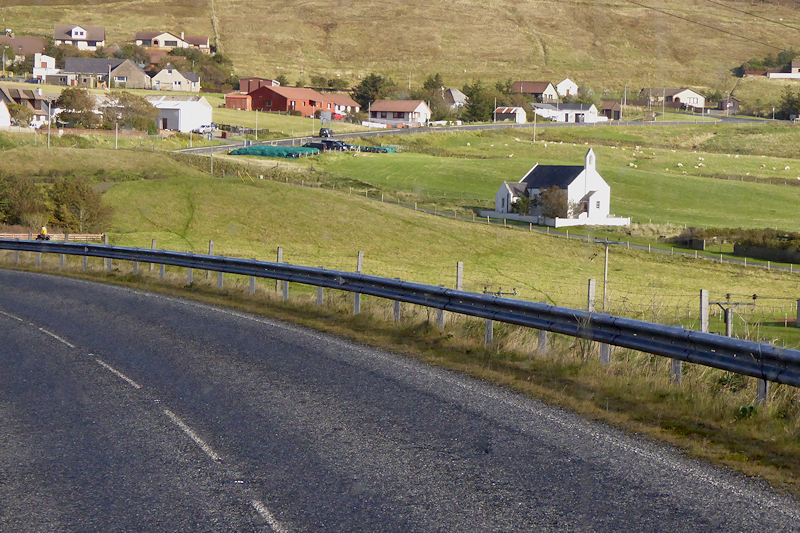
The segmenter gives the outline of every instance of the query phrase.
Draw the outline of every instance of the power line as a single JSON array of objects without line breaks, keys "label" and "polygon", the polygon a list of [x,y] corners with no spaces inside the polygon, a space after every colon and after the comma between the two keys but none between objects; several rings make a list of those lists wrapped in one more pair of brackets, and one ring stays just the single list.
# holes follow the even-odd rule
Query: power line
[{"label": "power line", "polygon": [[[710,3],[745,14],[771,23],[780,25],[797,31],[799,29],[797,27],[786,24],[780,21],[776,21],[754,14],[734,7],[728,6],[719,2],[712,0],[706,0]],[[795,3],[799,3],[796,0]]]},{"label": "power line", "polygon": [[748,41],[781,51],[783,50],[783,48],[759,41],[725,30],[712,26],[684,17],[656,8],[639,3],[633,0],[624,0],[627,2],[638,6],[647,9],[688,22],[738,38],[744,40]]}]

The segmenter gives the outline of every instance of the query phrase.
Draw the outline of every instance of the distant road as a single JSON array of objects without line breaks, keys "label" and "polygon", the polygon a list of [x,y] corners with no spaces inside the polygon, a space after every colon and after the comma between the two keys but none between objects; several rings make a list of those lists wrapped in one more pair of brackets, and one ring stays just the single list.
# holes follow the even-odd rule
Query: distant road
[{"label": "distant road", "polygon": [[800,507],[765,488],[761,483],[686,459],[673,449],[631,436],[499,388],[396,355],[309,330],[211,306],[89,282],[0,269],[0,532],[99,531],[420,532],[593,532],[800,531]]},{"label": "distant road", "polygon": [[[513,128],[523,130],[531,134],[534,127],[539,128],[586,127],[619,127],[623,126],[654,127],[669,125],[692,125],[702,123],[702,121],[656,121],[650,122],[637,121],[625,122],[571,123],[558,123],[548,122],[520,124],[501,123],[453,126],[390,129],[373,130],[353,133],[335,134],[333,138],[343,140],[374,137],[448,131],[476,131],[506,128]],[[252,142],[251,145],[300,146],[312,138],[312,136],[294,138],[276,139],[266,141]],[[715,116],[720,122],[731,123],[743,123],[768,124],[770,121],[740,117],[733,117]],[[224,142],[220,140],[220,144],[213,147],[213,153],[226,152],[244,146],[244,142]],[[176,150],[183,153],[208,154],[212,153],[212,146]]]}]

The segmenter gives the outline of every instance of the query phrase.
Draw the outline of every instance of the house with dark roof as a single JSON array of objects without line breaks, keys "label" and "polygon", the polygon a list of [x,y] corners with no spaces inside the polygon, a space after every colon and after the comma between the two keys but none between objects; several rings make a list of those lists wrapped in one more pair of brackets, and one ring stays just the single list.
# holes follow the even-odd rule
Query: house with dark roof
[{"label": "house with dark roof", "polygon": [[466,105],[468,101],[468,97],[460,90],[453,88],[443,90],[442,95],[444,101],[449,105],[451,109],[456,110],[460,109]]},{"label": "house with dark roof", "polygon": [[38,53],[43,53],[46,46],[46,40],[44,37],[24,36],[16,36],[5,34],[7,35],[0,35],[0,48],[7,47],[14,52],[11,54],[7,51],[5,55],[7,66],[13,63],[24,61],[26,57]]},{"label": "house with dark roof", "polygon": [[55,99],[55,97],[44,96],[40,88],[34,90],[24,89],[8,86],[0,86],[0,100],[6,104],[18,104],[26,107],[34,113],[30,124],[37,126],[46,123],[50,107]]},{"label": "house with dark roof", "polygon": [[56,25],[54,29],[53,39],[56,46],[64,44],[73,45],[82,50],[87,50],[94,51],[105,46],[105,28],[98,26],[57,25]]},{"label": "house with dark roof", "polygon": [[352,99],[349,95],[340,93],[331,93],[324,96],[334,104],[334,113],[342,115],[346,115],[358,113],[360,110],[360,105]]},{"label": "house with dark roof", "polygon": [[559,101],[559,95],[555,86],[550,82],[528,81],[515,81],[512,85],[512,92],[526,94],[535,98],[537,102],[548,103]]},{"label": "house with dark roof", "polygon": [[154,90],[180,91],[191,92],[200,92],[200,78],[198,74],[191,72],[181,72],[174,68],[171,64],[167,64],[164,68],[153,76],[151,84]]},{"label": "house with dark roof", "polygon": [[252,109],[255,110],[288,113],[298,113],[305,117],[312,117],[318,110],[334,112],[334,105],[330,98],[322,95],[313,89],[277,86],[263,86],[249,93],[252,100]]},{"label": "house with dark roof", "polygon": [[210,44],[208,36],[187,36],[181,31],[179,36],[168,32],[152,31],[140,31],[135,34],[135,42],[137,46],[141,46],[145,48],[160,49],[170,51],[176,48],[194,48],[200,50],[205,53],[210,53]]},{"label": "house with dark roof", "polygon": [[89,88],[99,86],[144,89],[150,88],[151,84],[150,78],[143,70],[130,60],[122,59],[67,57],[63,69],[55,76],[47,76],[48,83],[57,80],[62,84]]},{"label": "house with dark roof", "polygon": [[[514,218],[514,204],[524,197],[531,199],[531,212],[515,217],[524,220],[533,220],[529,217],[537,217],[537,223],[558,227],[581,225],[630,225],[630,218],[615,217],[610,215],[610,188],[597,171],[594,151],[590,148],[585,156],[584,165],[535,165],[517,182],[503,182],[495,197],[495,213],[508,218]],[[554,187],[567,191],[569,212],[566,218],[546,219],[542,216],[542,206],[540,200],[543,192]]]},{"label": "house with dark roof", "polygon": [[370,112],[369,121],[373,123],[384,124],[390,127],[417,127],[426,125],[430,120],[433,112],[423,100],[378,100],[371,103],[369,110]]}]

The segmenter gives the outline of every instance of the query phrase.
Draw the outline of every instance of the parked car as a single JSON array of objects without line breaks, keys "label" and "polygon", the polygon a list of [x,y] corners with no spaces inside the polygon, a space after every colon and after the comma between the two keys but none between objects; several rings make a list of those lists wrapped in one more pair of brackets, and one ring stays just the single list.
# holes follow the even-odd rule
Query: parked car
[{"label": "parked car", "polygon": [[318,136],[322,138],[327,138],[331,137],[334,133],[330,128],[322,128],[319,130],[319,134]]},{"label": "parked car", "polygon": [[332,139],[321,139],[317,141],[308,142],[302,146],[316,148],[322,151],[350,151],[354,149],[352,146],[345,142]]},{"label": "parked car", "polygon": [[208,124],[210,125],[203,125],[193,130],[194,133],[203,134],[205,134],[212,133],[214,129],[212,125]]}]

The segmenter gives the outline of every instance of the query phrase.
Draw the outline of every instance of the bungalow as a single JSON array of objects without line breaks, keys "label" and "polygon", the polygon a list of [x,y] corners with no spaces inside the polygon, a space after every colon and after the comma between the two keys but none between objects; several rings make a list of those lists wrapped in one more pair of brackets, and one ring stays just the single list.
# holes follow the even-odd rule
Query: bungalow
[{"label": "bungalow", "polygon": [[499,107],[494,110],[494,121],[497,122],[508,121],[523,124],[527,122],[526,111],[521,107]]},{"label": "bungalow", "polygon": [[167,50],[172,50],[176,48],[192,48],[200,50],[205,53],[210,53],[210,44],[208,36],[185,36],[184,32],[180,32],[180,37],[167,32],[145,31],[140,31],[135,34],[135,41],[136,45],[148,48],[153,48]]},{"label": "bungalow", "polygon": [[94,51],[105,46],[105,28],[98,26],[55,25],[53,39],[56,46],[64,44],[73,45],[82,50],[87,50]]},{"label": "bungalow", "polygon": [[468,101],[468,97],[464,93],[457,89],[451,88],[443,91],[443,97],[444,101],[448,103],[451,109],[456,110],[460,109],[466,105]]},{"label": "bungalow", "polygon": [[558,94],[563,97],[572,96],[576,96],[578,93],[578,85],[574,82],[568,78],[566,78],[560,82],[556,85],[556,89]]},{"label": "bungalow", "polygon": [[602,100],[600,112],[601,115],[605,116],[607,120],[621,120],[622,116],[622,105],[618,100],[614,99],[608,99],[606,100]]},{"label": "bungalow", "polygon": [[152,81],[152,88],[156,90],[180,91],[191,92],[200,92],[200,78],[198,74],[191,72],[180,72],[168,63],[163,69],[153,76]]},{"label": "bungalow", "polygon": [[729,95],[724,98],[718,101],[717,105],[717,109],[726,112],[726,114],[738,114],[740,107],[740,101],[736,98]]},{"label": "bungalow", "polygon": [[158,125],[159,129],[179,131],[184,133],[192,131],[204,126],[211,125],[212,121],[212,106],[204,97],[188,95],[161,95],[157,96],[145,96],[146,100],[159,110],[160,114]]},{"label": "bungalow", "polygon": [[512,92],[526,94],[534,97],[539,102],[545,103],[558,102],[559,100],[559,95],[557,89],[549,82],[525,81],[515,81],[512,85]]},{"label": "bungalow", "polygon": [[12,103],[25,106],[33,112],[31,123],[38,125],[46,123],[51,101],[56,98],[43,97],[41,89],[32,90],[22,89],[6,86],[0,86],[0,100],[7,105]]},{"label": "bungalow", "polygon": [[252,99],[252,109],[257,110],[289,113],[293,112],[298,113],[305,117],[312,117],[317,110],[332,111],[334,106],[333,102],[316,91],[312,89],[276,86],[263,86],[249,93]]},{"label": "bungalow", "polygon": [[558,122],[581,123],[593,123],[608,120],[603,116],[598,116],[597,108],[592,104],[560,104],[532,103],[531,105],[537,115]]},{"label": "bungalow", "polygon": [[325,96],[334,104],[334,113],[342,115],[350,115],[351,113],[355,114],[359,112],[360,108],[359,104],[352,99],[349,95],[338,93],[330,93]]},{"label": "bungalow", "polygon": [[6,47],[13,51],[13,55],[6,51],[5,57],[7,62],[6,66],[12,63],[22,62],[27,57],[36,53],[43,53],[46,46],[46,40],[44,37],[22,36],[17,36],[6,34],[0,36],[0,49]]},{"label": "bungalow", "polygon": [[[148,89],[151,85],[150,77],[139,67],[130,60],[98,58],[68,57],[65,60],[65,65],[60,74],[67,80],[67,84],[90,88],[100,85],[140,89]],[[47,76],[48,80],[53,76]]]},{"label": "bungalow", "polygon": [[432,113],[427,104],[421,100],[378,100],[371,103],[369,120],[376,123],[385,124],[391,127],[417,127],[425,125],[430,121]]},{"label": "bungalow", "polygon": [[566,218],[545,219],[542,214],[543,208],[540,202],[532,200],[530,213],[522,214],[539,217],[539,222],[558,227],[580,225],[629,225],[631,219],[609,216],[610,200],[610,188],[597,171],[595,167],[595,154],[591,148],[586,154],[583,166],[559,165],[534,165],[519,182],[513,183],[503,182],[495,196],[495,212],[501,214],[513,213],[513,206],[520,198],[525,197],[535,200],[540,200],[543,192],[554,187],[567,191],[568,214]]},{"label": "bungalow", "polygon": [[681,103],[685,107],[697,108],[702,109],[705,107],[705,97],[699,93],[689,88],[643,88],[639,94],[639,98],[647,100],[654,103],[666,102]]}]

